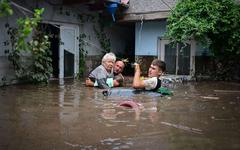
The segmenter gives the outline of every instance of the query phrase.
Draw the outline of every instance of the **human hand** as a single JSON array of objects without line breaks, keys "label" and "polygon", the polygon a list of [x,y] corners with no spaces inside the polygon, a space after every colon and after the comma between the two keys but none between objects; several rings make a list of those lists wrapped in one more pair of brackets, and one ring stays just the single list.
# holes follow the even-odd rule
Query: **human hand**
[{"label": "human hand", "polygon": [[140,64],[136,63],[134,63],[135,69],[135,71],[140,71]]},{"label": "human hand", "polygon": [[94,86],[94,84],[88,77],[85,81],[86,86]]}]

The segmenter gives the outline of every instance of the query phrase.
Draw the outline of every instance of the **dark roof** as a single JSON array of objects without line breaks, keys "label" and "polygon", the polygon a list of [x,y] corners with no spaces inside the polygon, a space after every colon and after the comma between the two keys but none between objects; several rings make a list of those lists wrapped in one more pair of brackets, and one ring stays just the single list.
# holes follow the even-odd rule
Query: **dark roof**
[{"label": "dark roof", "polygon": [[122,17],[119,21],[122,22],[137,21],[142,19],[147,20],[154,20],[167,18],[171,9],[175,6],[177,0],[130,0],[129,4],[129,8],[125,11],[123,16]]},{"label": "dark roof", "polygon": [[129,7],[127,11],[125,12],[128,13],[144,13],[160,11],[169,11],[171,6],[171,8],[175,6],[176,0],[130,0],[129,5]]}]

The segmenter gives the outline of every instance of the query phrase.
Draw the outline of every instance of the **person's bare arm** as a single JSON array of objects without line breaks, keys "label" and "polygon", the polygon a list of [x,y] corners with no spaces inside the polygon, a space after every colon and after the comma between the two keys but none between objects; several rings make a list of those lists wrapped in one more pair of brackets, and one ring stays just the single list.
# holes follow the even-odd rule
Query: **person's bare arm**
[{"label": "person's bare arm", "polygon": [[132,87],[136,89],[141,89],[145,88],[145,86],[143,80],[142,81],[140,77],[141,73],[140,66],[139,64],[135,64],[135,74],[134,75]]}]

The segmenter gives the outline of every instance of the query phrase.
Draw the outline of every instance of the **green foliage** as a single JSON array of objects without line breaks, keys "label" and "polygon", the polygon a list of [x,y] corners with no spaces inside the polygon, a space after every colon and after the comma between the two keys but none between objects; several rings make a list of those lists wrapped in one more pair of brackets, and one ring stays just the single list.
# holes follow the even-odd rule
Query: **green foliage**
[{"label": "green foliage", "polygon": [[240,6],[232,0],[180,0],[177,4],[175,8],[168,19],[167,32],[167,37],[171,38],[175,42],[183,42],[191,38],[194,38],[208,46],[213,51],[215,55],[230,54],[240,54],[240,49],[238,48],[240,45]]},{"label": "green foliage", "polygon": [[212,79],[218,80],[233,81],[231,80],[240,81],[240,63],[239,58],[238,58],[234,56],[228,56],[224,55],[216,58],[214,58],[214,71],[212,71],[210,75],[211,75]]},{"label": "green foliage", "polygon": [[[45,9],[36,9],[33,18],[21,18],[17,20],[18,28],[13,28],[6,25],[8,29],[8,33],[10,36],[10,40],[12,47],[11,51],[9,53],[9,60],[12,62],[17,78],[28,81],[36,83],[41,82],[47,82],[52,72],[51,59],[51,53],[49,49],[50,43],[47,36],[45,35],[37,29],[38,24],[41,20],[41,15]],[[34,33],[30,42],[25,41],[32,33]],[[23,58],[23,54],[31,56]],[[26,64],[30,61],[30,65]]]},{"label": "green foliage", "polygon": [[33,40],[29,42],[29,45],[31,53],[31,60],[32,64],[30,69],[29,70],[29,77],[31,80],[31,81],[36,83],[41,82],[48,82],[48,80],[53,71],[52,66],[52,60],[51,56],[52,54],[49,48],[50,46],[49,37],[41,32],[37,30],[34,35],[33,38]]},{"label": "green foliage", "polygon": [[80,34],[79,37],[79,72],[77,76],[79,77],[77,78],[80,78],[84,75],[86,67],[85,69],[85,67],[87,52],[85,49],[86,44],[85,43],[84,38],[85,40],[87,36],[85,35],[87,34],[82,33],[84,34]]},{"label": "green foliage", "polygon": [[8,0],[0,0],[0,17],[7,16],[8,15],[12,15],[13,13],[13,12],[12,8],[11,8]]},{"label": "green foliage", "polygon": [[16,41],[15,49],[19,51],[27,51],[29,49],[28,46],[27,42],[25,41],[29,36],[32,32],[34,28],[36,28],[38,24],[41,20],[41,14],[43,13],[44,9],[35,9],[35,12],[33,18],[25,17],[27,18],[20,18],[17,20],[18,28],[17,43]]}]

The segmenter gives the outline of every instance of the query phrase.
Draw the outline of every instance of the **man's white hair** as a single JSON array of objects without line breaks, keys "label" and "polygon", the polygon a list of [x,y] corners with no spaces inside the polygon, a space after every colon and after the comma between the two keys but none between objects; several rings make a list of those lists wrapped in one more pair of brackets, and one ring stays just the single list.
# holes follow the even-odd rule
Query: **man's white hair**
[{"label": "man's white hair", "polygon": [[103,56],[102,60],[102,64],[107,61],[110,60],[112,60],[114,63],[116,61],[116,57],[114,53],[110,52],[111,53],[107,53]]}]

